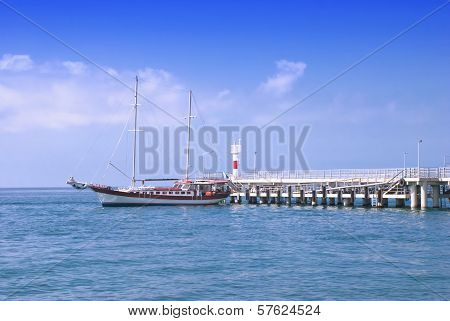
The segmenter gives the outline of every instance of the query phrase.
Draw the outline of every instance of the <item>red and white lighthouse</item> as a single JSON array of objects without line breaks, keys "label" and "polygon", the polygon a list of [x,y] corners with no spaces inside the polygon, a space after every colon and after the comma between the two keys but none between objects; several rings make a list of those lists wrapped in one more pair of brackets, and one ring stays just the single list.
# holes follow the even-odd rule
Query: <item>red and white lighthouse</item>
[{"label": "red and white lighthouse", "polygon": [[233,178],[237,178],[239,175],[239,156],[241,152],[241,145],[240,138],[238,142],[231,145],[232,163],[232,174]]}]

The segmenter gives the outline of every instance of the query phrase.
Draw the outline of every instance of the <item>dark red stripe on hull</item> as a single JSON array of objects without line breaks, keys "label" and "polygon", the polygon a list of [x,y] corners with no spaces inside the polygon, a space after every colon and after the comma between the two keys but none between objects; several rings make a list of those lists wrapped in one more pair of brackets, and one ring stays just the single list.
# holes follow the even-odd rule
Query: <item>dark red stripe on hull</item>
[{"label": "dark red stripe on hull", "polygon": [[[98,193],[104,193],[102,194],[112,195],[137,199],[149,199],[166,200],[187,201],[185,205],[199,205],[197,204],[189,204],[190,201],[213,200],[219,200],[226,199],[230,194],[226,192],[221,192],[211,195],[193,196],[167,195],[163,195],[147,194],[147,192],[127,192],[114,190],[110,188],[106,187],[93,186],[89,186],[92,190]],[[142,205],[139,205],[139,203],[135,203],[138,205],[130,204],[129,206],[158,205],[163,205],[161,204],[152,204],[142,203]],[[177,204],[166,204],[169,205],[179,205]]]}]

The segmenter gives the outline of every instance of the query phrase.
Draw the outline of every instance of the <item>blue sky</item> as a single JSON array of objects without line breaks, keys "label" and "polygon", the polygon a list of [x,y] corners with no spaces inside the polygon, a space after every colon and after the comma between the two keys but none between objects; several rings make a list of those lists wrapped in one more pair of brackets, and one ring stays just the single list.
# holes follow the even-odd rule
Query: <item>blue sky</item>
[{"label": "blue sky", "polygon": [[[143,78],[143,94],[181,119],[186,112],[186,89],[193,89],[204,119],[209,125],[262,125],[329,79],[443,3],[443,1],[376,1],[368,2],[346,1],[278,1],[269,2],[241,1],[212,2],[154,1],[109,2],[105,1],[5,1],[47,29],[131,86],[136,72]],[[275,122],[281,126],[310,124],[312,130],[304,146],[304,153],[311,168],[378,168],[403,166],[403,151],[409,152],[408,165],[416,165],[416,138],[423,137],[422,164],[430,166],[442,165],[444,154],[450,155],[449,123],[450,115],[450,5]],[[68,174],[90,180],[108,158],[128,116],[132,93],[6,7],[0,4],[0,147],[1,187],[42,186],[62,186]],[[168,125],[168,120],[158,110],[151,110],[142,120],[157,126]],[[126,137],[119,150],[127,150]],[[123,183],[115,177],[110,183]]]}]

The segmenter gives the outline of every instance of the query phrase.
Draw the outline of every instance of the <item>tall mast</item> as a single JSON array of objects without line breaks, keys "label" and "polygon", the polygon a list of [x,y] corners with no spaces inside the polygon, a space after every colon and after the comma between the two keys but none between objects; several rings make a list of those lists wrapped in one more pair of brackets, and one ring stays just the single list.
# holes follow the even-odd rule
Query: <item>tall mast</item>
[{"label": "tall mast", "polygon": [[134,131],[133,152],[133,168],[132,179],[131,183],[134,188],[136,181],[136,158],[137,138],[137,126],[138,98],[138,76],[136,76],[135,92],[134,117]]},{"label": "tall mast", "polygon": [[188,130],[187,149],[186,163],[185,174],[185,179],[187,180],[189,176],[189,162],[190,150],[191,130],[191,124],[192,114],[191,116],[192,110],[192,90],[190,90],[189,93],[189,107],[188,126]]}]

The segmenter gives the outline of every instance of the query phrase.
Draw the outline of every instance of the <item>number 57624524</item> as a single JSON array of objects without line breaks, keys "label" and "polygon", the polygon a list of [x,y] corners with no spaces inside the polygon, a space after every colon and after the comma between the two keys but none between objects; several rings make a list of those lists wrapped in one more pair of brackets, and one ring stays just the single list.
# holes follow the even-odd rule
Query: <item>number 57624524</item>
[{"label": "number 57624524", "polygon": [[312,305],[273,305],[267,304],[265,305],[258,305],[258,309],[257,311],[258,315],[320,315],[320,309],[319,305],[314,306]]}]

